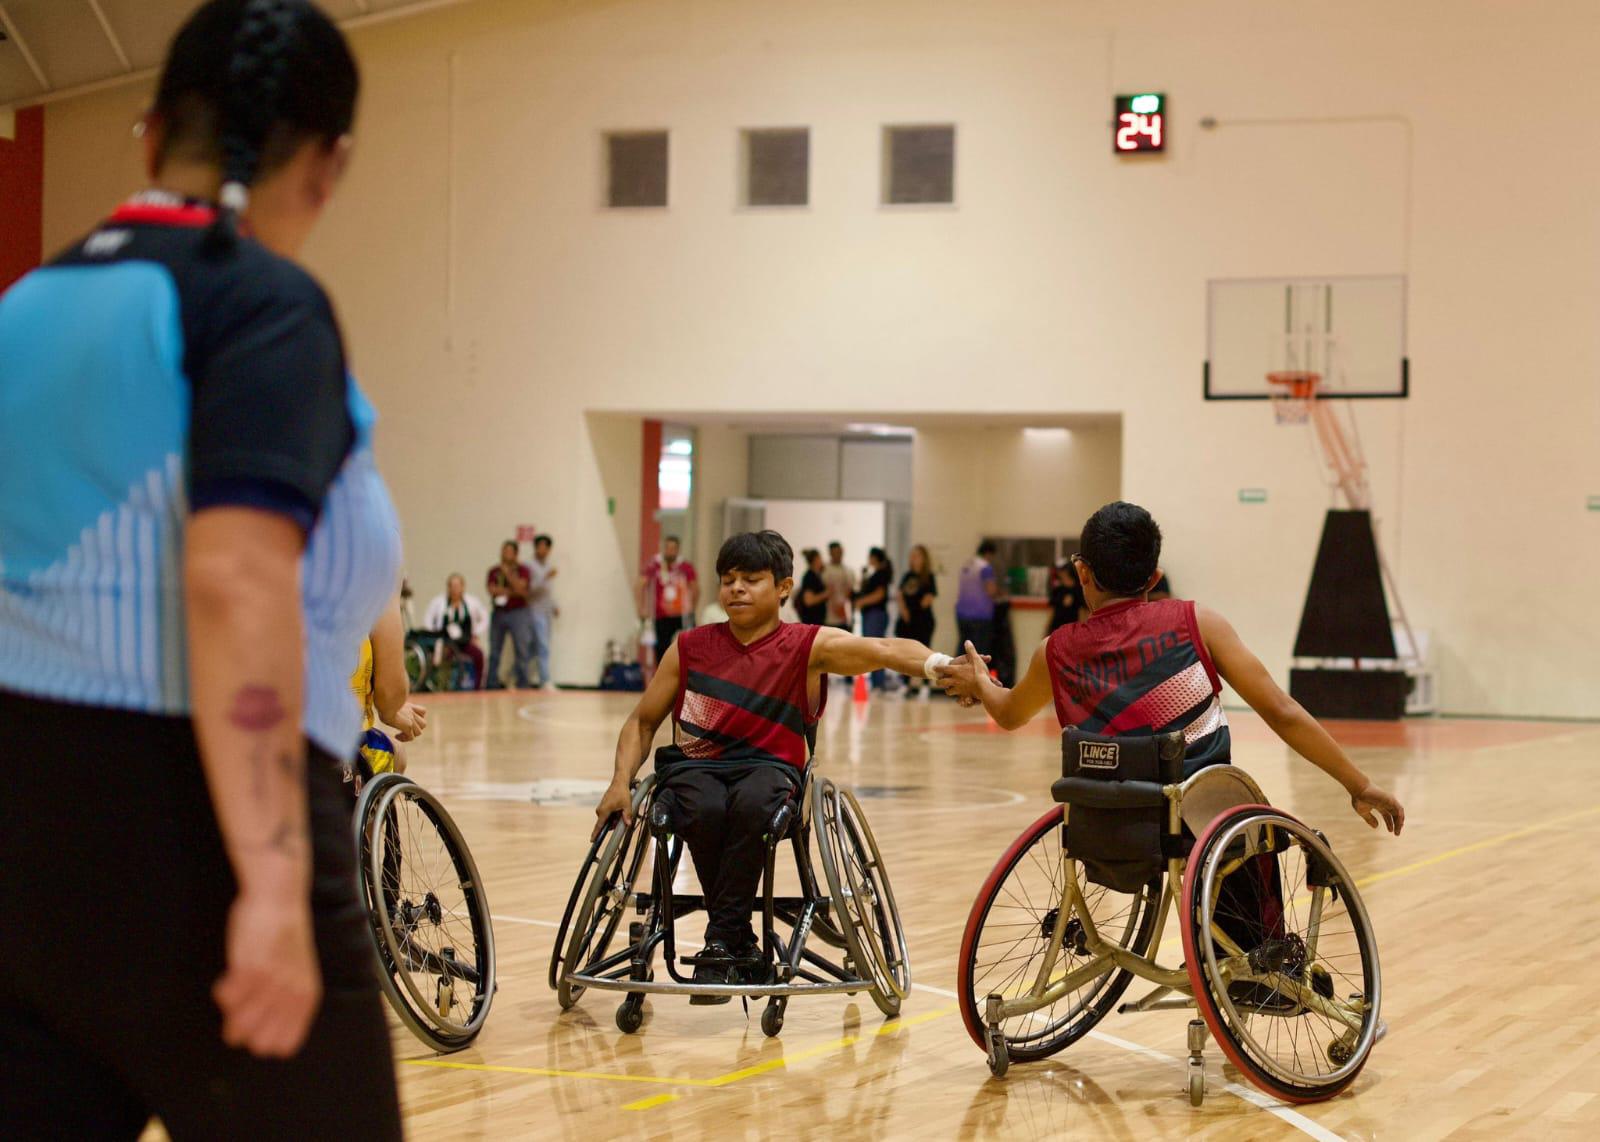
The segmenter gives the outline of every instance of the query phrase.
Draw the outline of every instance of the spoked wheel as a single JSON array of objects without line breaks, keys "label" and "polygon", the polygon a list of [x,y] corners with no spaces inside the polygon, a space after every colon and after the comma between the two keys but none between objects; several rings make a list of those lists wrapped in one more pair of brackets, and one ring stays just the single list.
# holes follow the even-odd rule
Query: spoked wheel
[{"label": "spoked wheel", "polygon": [[566,907],[557,935],[548,973],[548,983],[556,992],[563,1011],[575,1005],[586,988],[568,981],[567,974],[605,957],[637,886],[650,846],[645,817],[656,776],[647,774],[632,794],[632,825],[624,825],[619,816],[613,816],[590,847]]},{"label": "spoked wheel", "polygon": [[[973,1042],[990,1054],[992,1070],[996,1052],[985,1025],[985,1004],[990,993],[1013,998],[1030,991],[1046,955],[1065,895],[1066,868],[1061,845],[1063,814],[1058,806],[1043,815],[1018,837],[993,868],[974,903],[963,938],[957,991],[962,1017]],[[1083,1036],[1110,1011],[1132,980],[1130,972],[1109,968],[1050,1006],[1001,1023],[1005,1052],[1011,1061],[1034,1061],[1056,1053]],[[1161,901],[1162,876],[1153,877],[1138,894],[1124,894],[1089,882],[1074,862],[1086,908],[1100,937],[1142,956],[1153,938]],[[1071,916],[1053,975],[1059,979],[1091,959],[1082,922]]]},{"label": "spoked wheel", "polygon": [[848,952],[858,971],[866,970],[874,985],[871,992],[874,1002],[885,1015],[897,1015],[910,986],[910,968],[903,929],[880,851],[854,796],[825,778],[814,779],[812,820],[816,828],[824,871]]},{"label": "spoked wheel", "polygon": [[422,692],[430,689],[432,680],[432,667],[427,650],[420,643],[410,642],[404,648],[404,663],[409,685],[412,692]]},{"label": "spoked wheel", "polygon": [[1376,946],[1369,920],[1352,879],[1319,833],[1284,813],[1260,805],[1244,805],[1220,814],[1195,843],[1185,877],[1181,927],[1189,973],[1199,1011],[1228,1058],[1260,1088],[1287,1101],[1308,1102],[1331,1098],[1352,1084],[1380,1032],[1381,984]]},{"label": "spoked wheel", "polygon": [[489,909],[473,858],[457,826],[434,795],[400,774],[382,774],[364,787],[356,816],[360,880],[375,937],[383,991],[400,1018],[421,1039],[440,1052],[466,1047],[478,1034],[488,1014],[495,988],[495,953]]}]

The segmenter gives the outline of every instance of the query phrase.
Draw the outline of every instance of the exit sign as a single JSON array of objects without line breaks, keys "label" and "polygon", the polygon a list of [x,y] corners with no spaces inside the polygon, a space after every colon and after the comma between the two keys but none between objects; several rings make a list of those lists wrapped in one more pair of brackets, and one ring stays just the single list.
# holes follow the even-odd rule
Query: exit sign
[{"label": "exit sign", "polygon": [[1114,100],[1113,135],[1114,151],[1119,154],[1158,153],[1165,150],[1167,138],[1166,109],[1165,94],[1141,93],[1116,96]]}]

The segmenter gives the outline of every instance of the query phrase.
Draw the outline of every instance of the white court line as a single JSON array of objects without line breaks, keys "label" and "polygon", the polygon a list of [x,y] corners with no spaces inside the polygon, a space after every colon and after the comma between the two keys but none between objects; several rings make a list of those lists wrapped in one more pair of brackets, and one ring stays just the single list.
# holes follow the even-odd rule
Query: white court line
[{"label": "white court line", "polygon": [[491,914],[491,921],[528,925],[555,929],[561,927],[558,923],[542,920],[511,916],[500,914]]},{"label": "white court line", "polygon": [[[1275,1116],[1319,1142],[1346,1142],[1343,1137],[1306,1118],[1298,1112],[1260,1092],[1224,1079],[1223,1090]],[[1188,1062],[1144,1046],[1092,1029],[1088,1036],[1150,1059],[1186,1068]],[[912,988],[947,998],[959,999],[957,992],[913,982]]]}]

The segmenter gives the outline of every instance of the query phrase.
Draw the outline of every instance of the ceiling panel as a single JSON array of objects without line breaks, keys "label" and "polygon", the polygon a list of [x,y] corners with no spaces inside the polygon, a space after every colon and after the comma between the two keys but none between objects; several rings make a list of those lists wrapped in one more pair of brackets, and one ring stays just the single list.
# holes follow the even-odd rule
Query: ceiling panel
[{"label": "ceiling panel", "polygon": [[123,69],[86,0],[0,0],[54,89],[82,84],[120,73]]},{"label": "ceiling panel", "polygon": [[[90,0],[0,0],[48,79],[48,89],[41,88],[14,43],[0,41],[0,104],[21,103],[83,84],[115,79],[127,73],[94,13]],[[135,72],[158,67],[175,32],[201,0],[99,0],[99,6]],[[432,7],[432,0],[318,0],[327,14],[341,21],[379,13],[403,13],[408,7]]]}]

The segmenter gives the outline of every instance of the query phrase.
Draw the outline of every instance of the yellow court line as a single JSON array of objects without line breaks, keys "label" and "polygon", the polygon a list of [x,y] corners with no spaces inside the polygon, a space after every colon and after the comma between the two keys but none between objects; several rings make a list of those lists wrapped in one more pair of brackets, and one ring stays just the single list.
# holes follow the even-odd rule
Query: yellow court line
[{"label": "yellow court line", "polygon": [[622,1109],[634,1111],[647,1110],[679,1099],[680,1095],[669,1093],[652,1096],[624,1105]]},{"label": "yellow court line", "polygon": [[[509,1074],[702,1088],[714,1088],[730,1085],[802,1061],[850,1047],[868,1036],[851,1035],[787,1056],[770,1060],[708,1079],[625,1074],[461,1062],[441,1059],[408,1059],[400,1061],[407,1065],[478,1072]],[[898,1019],[880,1026],[872,1035],[886,1035],[951,1014],[956,1008],[948,1007],[914,1017]],[[624,1109],[646,1109],[677,1099],[676,1094],[645,1099],[626,1105]]]},{"label": "yellow court line", "polygon": [[1361,887],[1421,870],[1457,857],[1492,847],[1570,822],[1600,813],[1600,804],[1589,808],[1455,848],[1439,854],[1393,869],[1375,873],[1356,879],[1356,886]]},{"label": "yellow court line", "polygon": [[[1564,824],[1600,813],[1600,804],[1588,808],[1455,848],[1393,869],[1377,872],[1355,880],[1356,887],[1366,887],[1378,882],[1410,874],[1462,856],[1556,827]],[[1181,932],[1167,937],[1157,949],[1157,955],[1181,941]],[[1307,902],[1310,896],[1301,896],[1295,902]]]}]

